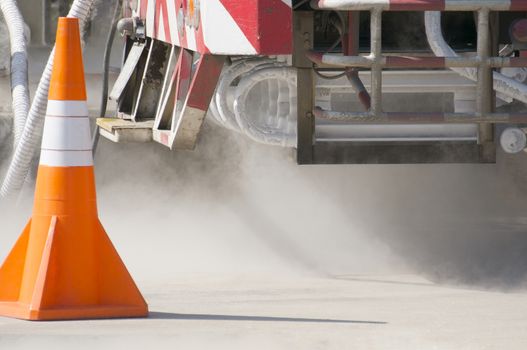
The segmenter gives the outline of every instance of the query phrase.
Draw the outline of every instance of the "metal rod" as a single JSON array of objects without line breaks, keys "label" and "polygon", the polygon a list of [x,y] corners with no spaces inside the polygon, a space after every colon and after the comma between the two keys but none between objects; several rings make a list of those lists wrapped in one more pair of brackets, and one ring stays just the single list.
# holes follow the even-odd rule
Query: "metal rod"
[{"label": "metal rod", "polygon": [[[391,55],[389,56],[384,56],[379,60],[382,68],[461,68],[470,67],[474,68],[479,67],[481,63],[481,59],[475,56],[471,57],[440,57],[418,56],[403,56]],[[325,54],[313,51],[311,51],[306,54],[311,61],[323,67],[356,68],[371,68],[374,62],[372,58],[368,56],[346,56],[335,54]],[[517,67],[527,67],[527,57],[489,57],[487,60],[487,65],[492,68]]]},{"label": "metal rod", "polygon": [[375,115],[370,112],[360,113],[362,112],[345,112],[329,111],[316,107],[314,111],[315,117],[326,120],[344,122],[351,124],[462,124],[485,123],[527,123],[527,113],[509,114],[511,113],[489,113],[485,114],[473,113],[424,113],[386,112]]},{"label": "metal rod", "polygon": [[[347,28],[343,43],[343,54],[346,56],[358,56],[359,52],[359,18],[360,14],[359,12],[349,11],[347,18]],[[369,110],[371,107],[371,98],[359,76],[357,67],[347,67],[345,70],[345,75],[356,93],[358,98],[365,110]]]},{"label": "metal rod", "polygon": [[371,101],[371,112],[375,115],[382,113],[382,66],[380,61],[382,58],[382,11],[378,10],[371,11],[370,20],[371,44],[371,52],[369,58],[372,62],[371,71],[371,85],[370,89]]},{"label": "metal rod", "polygon": [[315,9],[330,10],[353,11],[370,11],[374,10],[383,11],[476,11],[480,10],[495,11],[527,11],[527,2],[523,0],[310,0],[311,7]]},{"label": "metal rod", "polygon": [[477,93],[476,100],[476,110],[478,113],[485,114],[490,112],[492,108],[492,102],[493,80],[491,68],[488,64],[488,59],[490,55],[489,28],[489,11],[485,9],[478,11],[478,24],[477,51],[480,61],[478,69],[478,76],[476,88]]}]

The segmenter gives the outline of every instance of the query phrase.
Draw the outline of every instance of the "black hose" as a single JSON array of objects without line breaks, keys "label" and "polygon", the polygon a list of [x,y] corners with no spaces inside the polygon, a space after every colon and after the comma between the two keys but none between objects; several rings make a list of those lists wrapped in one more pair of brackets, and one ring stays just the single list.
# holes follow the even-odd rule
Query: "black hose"
[{"label": "black hose", "polygon": [[[107,108],[108,94],[108,88],[109,72],[111,53],[112,48],[118,22],[121,16],[122,0],[117,0],[115,5],[111,27],[107,38],[104,56],[103,81],[102,92],[99,116],[101,119],[105,116]],[[99,128],[96,124],[93,135],[92,142],[92,150],[94,157],[95,155],[99,139]]]}]

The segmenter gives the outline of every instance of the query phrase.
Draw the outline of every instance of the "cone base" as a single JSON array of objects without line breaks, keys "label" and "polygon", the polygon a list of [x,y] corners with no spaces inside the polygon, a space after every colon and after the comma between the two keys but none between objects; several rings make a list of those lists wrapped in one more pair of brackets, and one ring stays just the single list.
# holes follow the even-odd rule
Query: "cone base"
[{"label": "cone base", "polygon": [[37,321],[54,320],[98,319],[119,318],[135,318],[148,316],[148,309],[144,307],[132,306],[123,306],[105,305],[86,307],[64,308],[37,310],[31,310],[30,305],[17,302],[0,302],[0,316],[20,319]]},{"label": "cone base", "polygon": [[[148,313],[148,307],[100,223],[97,219],[85,221],[80,218],[66,218],[35,216],[30,221],[0,269],[0,316],[4,316],[28,320],[59,320],[146,317]],[[90,241],[91,247],[87,249]]]}]

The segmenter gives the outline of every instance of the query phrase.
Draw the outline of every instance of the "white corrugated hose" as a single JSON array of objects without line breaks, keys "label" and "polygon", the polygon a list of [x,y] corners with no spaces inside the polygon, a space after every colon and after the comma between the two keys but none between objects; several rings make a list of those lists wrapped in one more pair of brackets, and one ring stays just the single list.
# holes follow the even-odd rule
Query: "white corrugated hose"
[{"label": "white corrugated hose", "polygon": [[[456,57],[458,56],[445,40],[442,33],[441,20],[441,12],[425,12],[425,26],[427,39],[432,50],[437,57]],[[498,72],[494,72],[493,75],[494,81],[493,85],[495,90],[505,95],[526,103],[527,103],[527,85],[519,82]],[[477,70],[474,68],[452,68],[450,69],[473,81],[477,81]]]},{"label": "white corrugated hose", "polygon": [[[32,159],[35,151],[38,148],[46,111],[49,86],[52,69],[54,53],[54,48],[51,53],[41,78],[28,114],[27,119],[18,144],[15,150],[5,178],[0,189],[0,195],[3,197],[16,194],[21,190],[30,168]],[[75,0],[67,16],[79,18],[81,28],[81,32],[90,14],[94,0]]]},{"label": "white corrugated hose", "polygon": [[10,64],[12,103],[14,135],[14,146],[16,147],[22,134],[28,113],[30,104],[28,84],[28,60],[26,43],[28,38],[25,35],[25,24],[22,16],[18,8],[16,0],[0,0],[0,9],[4,17],[9,34],[11,60]]},{"label": "white corrugated hose", "polygon": [[296,103],[297,97],[296,89],[297,77],[296,69],[291,67],[263,67],[254,70],[246,77],[240,81],[234,99],[234,113],[240,129],[253,140],[262,143],[287,147],[296,147],[297,135],[296,125],[297,111]]},{"label": "white corrugated hose", "polygon": [[240,60],[224,68],[222,73],[213,99],[210,105],[210,113],[216,123],[232,130],[239,132],[260,143],[289,147],[296,147],[296,70],[276,60],[268,58],[251,58]]}]

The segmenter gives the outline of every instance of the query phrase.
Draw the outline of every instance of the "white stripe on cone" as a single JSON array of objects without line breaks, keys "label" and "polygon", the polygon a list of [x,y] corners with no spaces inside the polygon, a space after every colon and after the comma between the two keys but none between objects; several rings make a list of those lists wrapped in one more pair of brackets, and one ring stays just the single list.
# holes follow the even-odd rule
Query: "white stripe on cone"
[{"label": "white stripe on cone", "polygon": [[49,100],[48,102],[46,115],[55,116],[79,116],[88,117],[88,109],[86,101],[73,101],[53,100]]},{"label": "white stripe on cone", "polygon": [[79,118],[79,117],[72,118],[64,117],[57,117],[47,116],[45,122],[42,144],[42,149],[69,150],[87,150],[91,149],[90,123],[88,117]]},{"label": "white stripe on cone", "polygon": [[65,101],[49,100],[48,105],[43,134],[42,145],[40,160],[41,165],[61,167],[84,166],[92,166],[93,164],[90,125],[87,106],[85,101]]},{"label": "white stripe on cone", "polygon": [[46,150],[42,149],[41,152],[40,161],[40,165],[58,167],[64,167],[87,166],[93,166],[92,150],[84,151],[60,151]]}]

